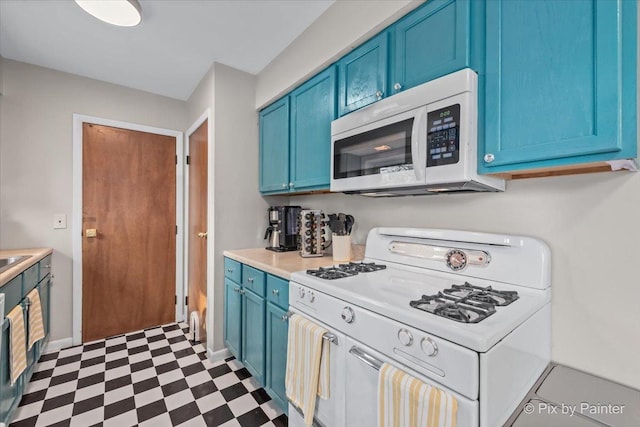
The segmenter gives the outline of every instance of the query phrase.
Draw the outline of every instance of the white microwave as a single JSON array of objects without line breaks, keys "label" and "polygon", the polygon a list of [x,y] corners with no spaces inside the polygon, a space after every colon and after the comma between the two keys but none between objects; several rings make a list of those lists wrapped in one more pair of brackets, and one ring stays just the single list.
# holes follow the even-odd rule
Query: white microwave
[{"label": "white microwave", "polygon": [[477,175],[477,74],[470,69],[463,69],[394,95],[333,121],[331,128],[331,172],[330,191],[376,196],[425,195],[446,192],[475,191],[505,191],[505,181],[495,177]]}]

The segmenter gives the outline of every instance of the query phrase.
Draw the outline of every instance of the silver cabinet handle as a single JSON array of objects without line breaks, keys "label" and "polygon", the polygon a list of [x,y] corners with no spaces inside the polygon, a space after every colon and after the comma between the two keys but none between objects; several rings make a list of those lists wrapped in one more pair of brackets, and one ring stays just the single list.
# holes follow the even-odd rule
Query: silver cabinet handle
[{"label": "silver cabinet handle", "polygon": [[234,292],[239,293],[240,292],[240,288],[233,288]]},{"label": "silver cabinet handle", "polygon": [[247,281],[252,284],[254,282],[254,278],[253,277],[249,277],[248,276]]},{"label": "silver cabinet handle", "polygon": [[282,186],[282,188],[287,188],[288,187],[286,183],[283,183]]},{"label": "silver cabinet handle", "polygon": [[286,314],[282,316],[281,315],[281,319],[284,323],[285,322],[288,320],[288,316]]},{"label": "silver cabinet handle", "polygon": [[52,265],[48,264],[42,267],[49,269],[52,267],[50,266]]},{"label": "silver cabinet handle", "polygon": [[277,289],[273,289],[272,292],[272,294],[277,296],[278,294],[279,296],[279,290]]},{"label": "silver cabinet handle", "polygon": [[227,272],[232,273],[233,273],[234,269],[233,268],[229,268],[228,267]]},{"label": "silver cabinet handle", "polygon": [[244,289],[240,289],[239,292],[241,294],[245,294],[246,291]]},{"label": "silver cabinet handle", "polygon": [[402,85],[398,82],[396,82],[393,87],[395,91],[400,91],[398,90],[402,89]]},{"label": "silver cabinet handle", "polygon": [[383,96],[383,92],[379,90],[377,92],[376,90],[375,96],[379,99],[381,99]]},{"label": "silver cabinet handle", "polygon": [[484,160],[486,163],[490,163],[494,161],[495,159],[495,158],[494,154],[488,153],[484,155]]},{"label": "silver cabinet handle", "polygon": [[356,346],[352,346],[349,352],[351,354],[369,366],[377,370],[380,370],[383,364],[383,362],[368,354]]},{"label": "silver cabinet handle", "polygon": [[294,187],[294,183],[292,182],[290,182],[289,185],[290,188],[293,188]]}]

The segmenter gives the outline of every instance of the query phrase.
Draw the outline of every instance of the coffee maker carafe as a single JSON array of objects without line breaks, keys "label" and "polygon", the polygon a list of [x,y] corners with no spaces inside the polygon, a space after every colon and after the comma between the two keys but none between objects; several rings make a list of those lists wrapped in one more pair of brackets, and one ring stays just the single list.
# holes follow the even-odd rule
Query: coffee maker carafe
[{"label": "coffee maker carafe", "polygon": [[266,249],[278,252],[293,251],[297,249],[297,241],[298,231],[297,218],[301,208],[298,206],[273,206],[268,208],[268,219],[269,225],[266,230],[265,239],[268,239],[268,245]]}]

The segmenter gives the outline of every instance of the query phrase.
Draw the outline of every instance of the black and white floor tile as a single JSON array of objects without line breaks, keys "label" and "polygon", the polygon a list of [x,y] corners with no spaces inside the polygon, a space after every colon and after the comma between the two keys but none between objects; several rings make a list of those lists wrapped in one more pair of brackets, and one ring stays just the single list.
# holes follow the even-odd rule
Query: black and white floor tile
[{"label": "black and white floor tile", "polygon": [[9,427],[40,426],[135,426],[146,427],[183,426],[187,427],[206,426],[239,426],[243,427],[272,426],[287,426],[287,418],[242,365],[233,358],[214,363],[207,360],[205,347],[200,344],[193,345],[187,338],[187,324],[171,324],[69,348],[42,356]]}]

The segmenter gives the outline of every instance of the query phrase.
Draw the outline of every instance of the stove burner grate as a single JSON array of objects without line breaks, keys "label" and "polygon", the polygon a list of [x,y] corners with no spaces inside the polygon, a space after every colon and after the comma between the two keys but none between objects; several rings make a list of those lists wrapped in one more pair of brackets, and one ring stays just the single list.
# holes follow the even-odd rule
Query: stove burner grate
[{"label": "stove burner grate", "polygon": [[339,264],[338,268],[342,270],[351,271],[358,273],[364,273],[378,271],[384,269],[386,269],[386,265],[377,264],[373,263],[366,263],[362,262],[358,263],[350,262],[347,264]]},{"label": "stove burner grate", "polygon": [[498,306],[504,306],[508,305],[519,298],[517,292],[513,291],[500,291],[494,290],[491,286],[485,287],[476,286],[466,282],[462,285],[452,284],[451,288],[443,290],[443,292],[448,295],[469,300],[492,304]]},{"label": "stove burner grate", "polygon": [[457,285],[453,284],[450,288],[444,290],[436,295],[429,296],[423,295],[421,299],[410,302],[410,306],[436,315],[464,323],[478,323],[496,312],[496,306],[504,306],[508,305],[519,298],[517,292],[513,291],[501,291],[495,290],[490,287],[483,288],[466,282],[462,285]]},{"label": "stove burner grate", "polygon": [[363,263],[365,262],[355,263],[351,262],[348,264],[341,264],[337,266],[327,267],[325,268],[321,267],[317,269],[310,269],[305,272],[310,275],[323,279],[329,280],[333,280],[358,275],[356,274],[378,271],[386,268],[386,266],[384,265],[372,263]]},{"label": "stove burner grate", "polygon": [[464,323],[477,323],[495,313],[495,307],[491,304],[474,301],[465,301],[440,292],[436,295],[432,296],[423,295],[421,299],[410,302],[410,306],[436,315]]}]

